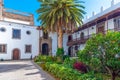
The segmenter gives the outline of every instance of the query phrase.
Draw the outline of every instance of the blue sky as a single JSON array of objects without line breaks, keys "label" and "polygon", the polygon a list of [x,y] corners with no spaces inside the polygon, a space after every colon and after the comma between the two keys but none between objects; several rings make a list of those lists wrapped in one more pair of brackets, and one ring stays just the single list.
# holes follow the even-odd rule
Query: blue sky
[{"label": "blue sky", "polygon": [[[34,22],[35,20],[35,25],[37,25],[37,26],[41,24],[38,22],[37,23],[37,18],[38,16],[36,12],[36,11],[40,6],[40,4],[36,1],[38,0],[4,0],[4,6],[7,8],[11,8],[17,10],[23,11],[24,12],[28,12],[34,14],[34,20],[35,18]],[[104,9],[108,8],[109,6],[110,8],[111,0],[81,0],[85,2],[84,5],[86,7],[85,11],[88,13],[84,16],[86,16],[86,15],[90,17],[91,16],[93,11],[96,13],[100,12],[100,9],[102,5]],[[120,2],[120,0],[115,0],[115,4],[116,3]]]}]

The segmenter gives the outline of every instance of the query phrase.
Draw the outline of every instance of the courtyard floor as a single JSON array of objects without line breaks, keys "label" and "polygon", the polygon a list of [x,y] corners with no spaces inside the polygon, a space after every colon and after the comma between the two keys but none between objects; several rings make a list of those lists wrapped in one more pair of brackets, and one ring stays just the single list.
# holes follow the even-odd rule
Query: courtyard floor
[{"label": "courtyard floor", "polygon": [[53,78],[45,72],[31,61],[2,61],[4,62],[0,62],[0,80],[56,80]]}]

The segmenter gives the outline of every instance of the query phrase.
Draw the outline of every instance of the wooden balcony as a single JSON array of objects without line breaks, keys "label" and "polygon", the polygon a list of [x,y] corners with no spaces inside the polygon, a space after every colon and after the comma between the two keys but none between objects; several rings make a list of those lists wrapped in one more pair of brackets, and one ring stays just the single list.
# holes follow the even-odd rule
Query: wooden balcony
[{"label": "wooden balcony", "polygon": [[90,37],[91,35],[87,36],[84,36],[84,38],[77,38],[70,41],[68,41],[67,46],[69,46],[81,44],[85,43]]},{"label": "wooden balcony", "polygon": [[[85,36],[83,37],[85,38],[77,38],[67,42],[67,46],[71,46],[75,45],[84,44],[91,36],[92,38],[92,33],[91,35]],[[103,33],[101,34],[105,34],[109,31],[119,31],[120,33],[120,28],[113,28],[115,29],[111,29],[104,31],[97,32],[96,34]]]}]

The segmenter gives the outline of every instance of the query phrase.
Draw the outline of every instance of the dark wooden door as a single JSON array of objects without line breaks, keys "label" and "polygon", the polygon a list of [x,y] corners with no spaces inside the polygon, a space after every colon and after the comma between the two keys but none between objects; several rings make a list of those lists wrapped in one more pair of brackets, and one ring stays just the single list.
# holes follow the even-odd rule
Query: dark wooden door
[{"label": "dark wooden door", "polygon": [[102,27],[98,27],[98,33],[104,33],[104,26],[100,26]]},{"label": "dark wooden door", "polygon": [[42,44],[42,54],[45,55],[49,55],[49,45],[47,43],[43,43],[45,44]]},{"label": "dark wooden door", "polygon": [[20,53],[19,49],[14,49],[13,52],[13,60],[19,60],[20,58]]},{"label": "dark wooden door", "polygon": [[69,35],[68,38],[68,42],[72,41],[72,35]]},{"label": "dark wooden door", "polygon": [[70,47],[68,49],[68,55],[71,57],[73,57],[73,50],[72,49],[74,48]]}]

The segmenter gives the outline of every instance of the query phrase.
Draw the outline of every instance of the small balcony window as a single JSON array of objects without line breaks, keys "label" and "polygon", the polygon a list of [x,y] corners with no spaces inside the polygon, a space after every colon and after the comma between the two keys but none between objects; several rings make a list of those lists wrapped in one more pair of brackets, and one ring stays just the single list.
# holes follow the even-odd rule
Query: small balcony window
[{"label": "small balcony window", "polygon": [[85,33],[81,32],[80,37],[82,39],[84,39],[84,34]]},{"label": "small balcony window", "polygon": [[43,32],[43,37],[44,39],[48,39],[48,33],[47,32]]}]

